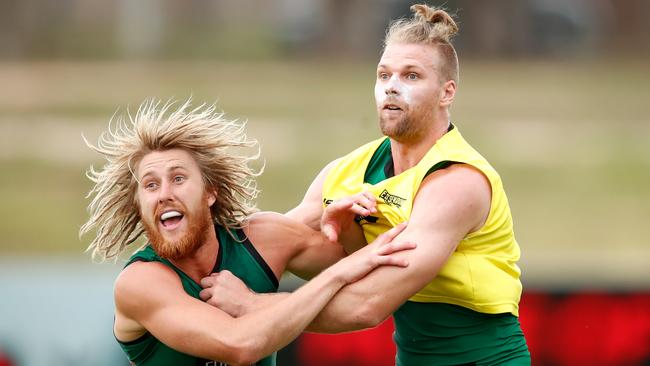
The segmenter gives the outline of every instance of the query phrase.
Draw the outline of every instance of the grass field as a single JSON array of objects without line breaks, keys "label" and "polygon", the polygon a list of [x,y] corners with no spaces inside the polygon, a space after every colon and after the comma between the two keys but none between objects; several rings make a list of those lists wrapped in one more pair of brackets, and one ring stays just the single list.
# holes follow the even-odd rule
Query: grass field
[{"label": "grass field", "polygon": [[[91,187],[83,172],[91,163],[102,164],[83,144],[81,133],[94,141],[118,107],[131,106],[131,111],[146,97],[185,99],[191,95],[198,102],[216,102],[232,118],[248,119],[248,134],[260,141],[267,168],[259,181],[262,192],[259,202],[261,209],[284,211],[296,204],[310,181],[324,164],[365,141],[378,136],[372,97],[375,64],[272,62],[218,63],[95,63],[53,62],[45,63],[0,63],[0,167],[4,179],[0,180],[0,253],[81,253],[90,238],[77,239],[77,230],[86,218],[84,194]],[[650,243],[644,231],[650,219],[650,125],[648,102],[650,98],[650,64],[637,62],[568,63],[469,63],[462,65],[460,90],[451,116],[468,140],[487,157],[502,175],[514,214],[516,231],[523,255],[524,280],[536,284],[567,285],[573,283],[650,286]]]}]

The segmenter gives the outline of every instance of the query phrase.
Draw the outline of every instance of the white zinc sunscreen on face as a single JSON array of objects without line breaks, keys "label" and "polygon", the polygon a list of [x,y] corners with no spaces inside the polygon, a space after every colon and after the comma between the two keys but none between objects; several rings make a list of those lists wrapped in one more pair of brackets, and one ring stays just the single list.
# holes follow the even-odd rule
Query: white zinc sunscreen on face
[{"label": "white zinc sunscreen on face", "polygon": [[383,105],[388,97],[389,91],[393,90],[395,94],[394,97],[402,100],[405,104],[409,105],[411,101],[410,92],[411,86],[404,83],[399,79],[398,75],[393,74],[388,81],[382,82],[382,80],[377,80],[375,87],[375,97],[377,105]]}]

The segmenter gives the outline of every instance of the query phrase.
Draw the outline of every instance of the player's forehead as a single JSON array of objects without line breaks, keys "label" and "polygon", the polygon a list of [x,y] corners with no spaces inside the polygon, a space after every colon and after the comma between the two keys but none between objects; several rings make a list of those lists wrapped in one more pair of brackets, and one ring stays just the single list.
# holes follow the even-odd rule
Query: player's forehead
[{"label": "player's forehead", "polygon": [[177,170],[182,170],[190,172],[198,172],[199,168],[198,165],[192,155],[187,151],[183,149],[168,149],[170,150],[155,151],[145,154],[138,165],[136,174],[141,178],[150,174],[158,175]]},{"label": "player's forehead", "polygon": [[434,69],[437,58],[437,52],[434,46],[424,44],[412,43],[391,43],[386,46],[377,66],[378,70],[383,69],[404,69],[415,68]]}]

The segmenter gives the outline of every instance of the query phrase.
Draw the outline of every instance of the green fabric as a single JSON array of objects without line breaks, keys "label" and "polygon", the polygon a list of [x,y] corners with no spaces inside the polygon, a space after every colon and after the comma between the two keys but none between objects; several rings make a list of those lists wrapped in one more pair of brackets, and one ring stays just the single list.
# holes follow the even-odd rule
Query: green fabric
[{"label": "green fabric", "polygon": [[[391,153],[391,146],[390,139],[387,137],[376,150],[369,162],[364,175],[364,182],[375,185],[393,176],[393,174],[387,175],[387,165],[392,163],[393,161]],[[456,162],[449,161],[442,161],[430,168],[426,175],[428,175],[437,170],[446,168]],[[448,130],[449,131],[455,128],[451,123]],[[392,167],[390,167],[389,171],[393,171]]]},{"label": "green fabric", "polygon": [[498,314],[484,314],[455,305],[440,303],[420,303],[408,301],[394,313],[395,326],[396,330],[393,337],[397,347],[396,366],[453,365],[471,364],[482,365],[530,365],[530,355],[518,319],[510,313]]},{"label": "green fabric", "polygon": [[[277,279],[271,278],[272,274],[265,263],[258,262],[246,246],[251,246],[250,241],[240,242],[236,241],[225,229],[219,226],[215,226],[220,246],[220,251],[214,271],[228,270],[238,277],[256,292],[261,293],[277,292]],[[136,365],[176,366],[217,365],[226,365],[215,361],[205,360],[173,350],[158,340],[148,332],[142,337],[132,342],[118,342],[132,363]],[[125,267],[136,261],[156,261],[164,264],[175,271],[180,277],[184,290],[189,295],[198,299],[202,287],[167,260],[158,256],[149,244],[143,249],[132,256]],[[276,366],[276,353],[273,354],[257,362],[254,366]],[[236,231],[237,238],[243,238],[243,233]]]},{"label": "green fabric", "polygon": [[[481,313],[455,305],[440,303],[420,303],[408,301],[394,313],[395,328],[394,339],[397,346],[396,366],[458,365],[467,364],[476,365],[530,365],[530,355],[517,318],[510,313],[493,315]],[[371,184],[376,184],[388,178],[386,166],[392,162],[390,139],[386,138],[373,155],[365,172],[364,181]],[[427,174],[454,164],[450,161],[443,161],[432,167]]]},{"label": "green fabric", "polygon": [[391,146],[389,137],[385,139],[373,155],[370,160],[364,176],[364,183],[376,184],[388,178],[385,173],[385,168],[388,163],[392,163]]}]

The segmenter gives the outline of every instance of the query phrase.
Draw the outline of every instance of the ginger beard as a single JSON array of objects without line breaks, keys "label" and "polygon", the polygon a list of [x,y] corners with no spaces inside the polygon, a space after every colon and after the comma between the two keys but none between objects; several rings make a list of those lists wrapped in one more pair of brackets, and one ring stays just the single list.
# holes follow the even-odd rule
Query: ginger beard
[{"label": "ginger beard", "polygon": [[[161,257],[172,260],[176,260],[184,258],[197,250],[205,241],[210,227],[213,223],[210,208],[206,205],[202,205],[200,209],[195,212],[189,212],[180,204],[176,207],[158,205],[155,212],[154,217],[157,223],[151,223],[146,220],[142,220],[143,225],[147,236],[155,252]],[[161,232],[158,223],[160,217],[164,210],[175,209],[183,213],[183,220],[187,220],[187,227],[186,231],[181,238],[175,241],[165,239]]]}]

